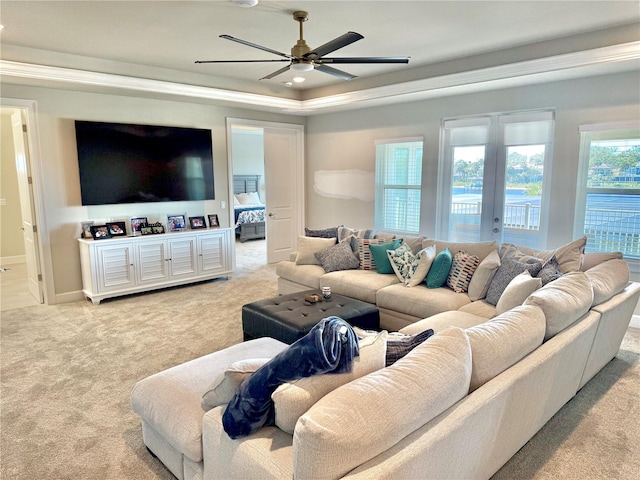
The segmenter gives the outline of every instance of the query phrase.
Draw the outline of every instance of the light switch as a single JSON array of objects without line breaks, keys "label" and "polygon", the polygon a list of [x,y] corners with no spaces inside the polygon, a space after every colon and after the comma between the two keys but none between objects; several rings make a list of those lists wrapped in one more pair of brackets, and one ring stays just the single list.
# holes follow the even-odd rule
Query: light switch
[{"label": "light switch", "polygon": [[225,209],[226,207],[226,201],[222,200],[220,203],[221,209]]},{"label": "light switch", "polygon": [[6,206],[6,199],[4,198],[0,198],[0,206]]}]

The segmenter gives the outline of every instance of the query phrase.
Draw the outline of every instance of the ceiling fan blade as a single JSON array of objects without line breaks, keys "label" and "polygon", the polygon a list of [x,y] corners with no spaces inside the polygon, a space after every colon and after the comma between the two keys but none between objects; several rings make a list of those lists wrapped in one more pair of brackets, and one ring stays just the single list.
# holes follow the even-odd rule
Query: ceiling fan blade
[{"label": "ceiling fan blade", "polygon": [[409,63],[409,57],[344,57],[340,58],[322,58],[315,60],[316,63],[323,64],[329,63],[336,64],[405,64]]},{"label": "ceiling fan blade", "polygon": [[259,63],[268,62],[288,62],[291,60],[283,59],[278,59],[276,60],[213,60],[197,61],[193,62],[198,64],[219,63],[256,63],[261,62]]},{"label": "ceiling fan blade", "polygon": [[332,75],[344,80],[350,80],[357,77],[356,76],[340,70],[321,64],[315,64],[315,70]]},{"label": "ceiling fan blade", "polygon": [[259,79],[260,80],[267,80],[286,72],[290,69],[290,65],[287,66],[282,68],[266,76]]},{"label": "ceiling fan blade", "polygon": [[349,32],[332,40],[325,44],[310,51],[302,56],[304,58],[313,60],[321,58],[325,55],[344,47],[359,40],[364,38],[363,36],[355,32]]},{"label": "ceiling fan blade", "polygon": [[228,35],[220,35],[220,39],[221,38],[232,41],[251,47],[281,56],[290,59],[295,58],[290,55],[259,45]]}]

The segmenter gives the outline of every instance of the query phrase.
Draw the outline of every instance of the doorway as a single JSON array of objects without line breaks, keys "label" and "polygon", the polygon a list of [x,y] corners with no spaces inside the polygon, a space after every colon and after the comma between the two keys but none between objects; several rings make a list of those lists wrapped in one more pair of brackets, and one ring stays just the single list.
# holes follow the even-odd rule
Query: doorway
[{"label": "doorway", "polygon": [[34,186],[31,164],[32,159],[28,121],[28,109],[5,106],[4,101],[0,111],[2,131],[1,150],[2,183],[0,204],[2,209],[1,250],[2,310],[34,305],[44,303],[44,281],[42,273],[37,229]]},{"label": "doorway", "polygon": [[[242,235],[242,239],[251,238],[244,243],[261,241],[264,246],[263,253],[266,263],[273,264],[286,259],[297,249],[297,238],[304,226],[304,127],[300,125],[235,119],[227,119],[227,133],[230,197],[230,224],[237,228],[236,237],[240,237],[241,222],[254,222],[256,229],[249,225],[249,236]],[[262,204],[262,212],[246,214],[247,219],[237,219],[236,205],[240,211],[253,207],[259,211],[257,203]],[[238,254],[247,249],[242,243],[236,242],[236,263],[239,259]],[[262,231],[258,228],[262,222]]]}]

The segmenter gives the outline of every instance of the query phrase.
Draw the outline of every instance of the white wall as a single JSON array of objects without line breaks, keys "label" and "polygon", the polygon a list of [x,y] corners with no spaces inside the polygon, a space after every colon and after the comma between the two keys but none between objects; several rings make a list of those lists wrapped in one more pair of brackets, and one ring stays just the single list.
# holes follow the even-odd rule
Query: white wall
[{"label": "white wall", "polygon": [[[35,100],[37,104],[44,197],[44,208],[49,234],[43,245],[51,251],[55,295],[57,302],[80,299],[82,284],[77,239],[80,234],[80,222],[86,220],[127,219],[132,216],[148,216],[150,220],[163,218],[170,213],[186,213],[191,216],[218,213],[222,226],[229,226],[229,212],[220,208],[220,200],[229,201],[226,135],[226,117],[300,124],[304,124],[305,118],[227,107],[122,95],[80,92],[47,88],[2,84],[2,98]],[[216,200],[204,201],[92,206],[81,206],[74,124],[75,119],[204,128],[210,128],[213,132],[214,171]]]}]

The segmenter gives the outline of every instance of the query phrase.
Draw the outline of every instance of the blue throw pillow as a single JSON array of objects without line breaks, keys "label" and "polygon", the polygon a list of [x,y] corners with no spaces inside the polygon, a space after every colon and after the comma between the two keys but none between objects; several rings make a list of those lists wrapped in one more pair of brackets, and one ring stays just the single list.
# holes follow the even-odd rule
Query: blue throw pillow
[{"label": "blue throw pillow", "polygon": [[426,278],[426,284],[428,288],[438,288],[443,286],[446,282],[453,260],[452,254],[448,248],[446,248],[439,253],[435,258],[430,268]]},{"label": "blue throw pillow", "polygon": [[395,274],[387,254],[387,250],[396,250],[402,243],[402,239],[398,239],[392,242],[385,243],[378,245],[369,245],[369,248],[374,259],[375,265],[378,273],[383,274]]}]

